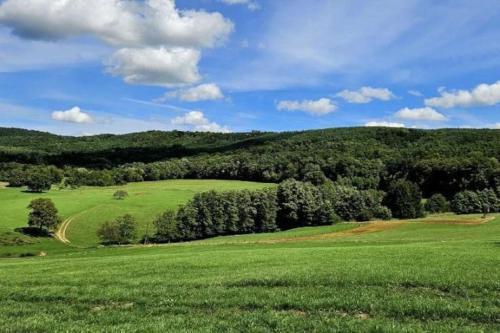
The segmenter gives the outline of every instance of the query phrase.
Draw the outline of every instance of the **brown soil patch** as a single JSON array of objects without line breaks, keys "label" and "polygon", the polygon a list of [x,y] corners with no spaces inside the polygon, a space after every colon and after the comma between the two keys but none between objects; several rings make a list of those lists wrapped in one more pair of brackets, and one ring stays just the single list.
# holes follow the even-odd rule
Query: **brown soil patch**
[{"label": "brown soil patch", "polygon": [[268,244],[287,242],[294,242],[314,240],[323,240],[340,238],[368,233],[383,231],[390,229],[396,228],[406,223],[405,222],[377,221],[375,222],[369,222],[365,224],[355,228],[349,230],[322,234],[310,236],[287,238],[280,239],[266,240],[257,241],[256,243],[270,243]]},{"label": "brown soil patch", "polygon": [[447,217],[439,218],[440,217],[429,219],[430,220],[416,221],[412,223],[436,224],[440,224],[463,225],[475,225],[484,224],[490,222],[496,218],[496,216],[488,216],[484,218],[479,216],[480,217],[473,217],[465,219],[460,219],[460,217],[455,217],[455,219],[451,218],[445,218]]}]

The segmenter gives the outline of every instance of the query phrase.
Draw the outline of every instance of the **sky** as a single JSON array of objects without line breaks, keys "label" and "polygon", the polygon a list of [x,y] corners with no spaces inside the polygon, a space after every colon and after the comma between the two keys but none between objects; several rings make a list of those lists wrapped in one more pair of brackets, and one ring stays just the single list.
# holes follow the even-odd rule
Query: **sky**
[{"label": "sky", "polygon": [[263,131],[282,131],[351,126],[382,126],[416,128],[500,128],[500,1],[491,0],[176,0],[0,0],[0,127],[20,127],[76,136],[106,133],[123,133],[153,130],[177,130],[222,132]]}]

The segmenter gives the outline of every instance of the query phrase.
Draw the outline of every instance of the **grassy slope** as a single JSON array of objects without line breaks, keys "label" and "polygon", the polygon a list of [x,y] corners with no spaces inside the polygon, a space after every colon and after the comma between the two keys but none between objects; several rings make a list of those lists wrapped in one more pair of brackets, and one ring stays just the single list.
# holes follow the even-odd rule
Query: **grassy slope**
[{"label": "grassy slope", "polygon": [[[269,184],[235,181],[209,180],[170,180],[168,181],[132,183],[124,186],[108,187],[104,188],[86,187],[73,190],[59,190],[55,189],[43,194],[26,193],[19,189],[0,188],[0,234],[26,225],[28,212],[26,208],[32,199],[40,197],[47,197],[52,199],[64,219],[75,216],[68,228],[66,237],[70,240],[72,245],[81,246],[92,246],[97,244],[96,229],[105,221],[127,213],[131,214],[138,220],[140,227],[139,234],[142,235],[155,216],[169,208],[175,209],[179,205],[190,199],[195,193],[204,191],[213,190],[255,189],[269,186]],[[115,200],[112,196],[117,189],[124,189],[129,193],[129,197],[124,200]],[[38,243],[35,247],[51,246],[57,248],[59,244],[52,245],[50,240],[42,240],[42,246]]]},{"label": "grassy slope", "polygon": [[178,331],[279,331],[283,332],[302,331],[330,332],[335,331],[437,331],[500,331],[500,250],[500,218],[484,224],[464,224],[475,217],[438,216],[414,223],[387,222],[383,224],[373,224],[371,229],[355,224],[299,229],[281,233],[218,238],[199,242],[164,246],[102,249],[44,258],[0,260],[0,326],[9,331],[43,332],[48,331]]}]

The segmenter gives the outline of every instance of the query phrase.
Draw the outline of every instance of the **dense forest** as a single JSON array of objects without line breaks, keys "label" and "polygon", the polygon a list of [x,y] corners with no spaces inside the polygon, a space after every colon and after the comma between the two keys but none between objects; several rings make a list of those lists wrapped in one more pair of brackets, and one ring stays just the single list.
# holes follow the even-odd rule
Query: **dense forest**
[{"label": "dense forest", "polygon": [[346,128],[276,133],[251,132],[233,134],[155,131],[122,135],[103,135],[84,137],[69,137],[28,130],[0,128],[0,178],[15,185],[26,185],[30,173],[45,173],[56,183],[64,178],[67,186],[89,185],[104,186],[135,181],[184,178],[215,178],[278,182],[291,178],[321,185],[327,179],[361,189],[375,189],[386,190],[392,180],[406,179],[418,184],[426,198],[438,192],[449,198],[461,191],[468,190],[477,191],[489,188],[496,190],[500,184],[500,130],[453,129],[431,130],[380,128]]}]

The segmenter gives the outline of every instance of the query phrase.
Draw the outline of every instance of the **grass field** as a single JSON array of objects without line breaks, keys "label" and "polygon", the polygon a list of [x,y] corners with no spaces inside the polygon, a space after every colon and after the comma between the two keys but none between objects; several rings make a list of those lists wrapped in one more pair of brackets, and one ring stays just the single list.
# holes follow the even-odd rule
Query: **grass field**
[{"label": "grass field", "polygon": [[[271,184],[236,181],[210,180],[171,180],[167,181],[133,183],[123,186],[107,187],[103,188],[93,187],[83,187],[75,190],[65,189],[60,190],[54,189],[43,194],[27,193],[18,188],[0,188],[0,244],[3,235],[12,231],[16,228],[26,226],[28,213],[27,206],[32,199],[40,197],[47,197],[52,199],[64,220],[72,219],[66,229],[66,236],[72,246],[81,247],[95,246],[98,242],[96,231],[103,222],[128,213],[134,216],[139,224],[139,235],[143,235],[147,229],[151,230],[151,223],[155,216],[168,209],[174,209],[191,198],[195,193],[211,190],[220,190],[255,189],[269,186]],[[51,251],[56,251],[64,250],[60,243],[50,239],[40,239],[30,246],[35,251],[41,251],[46,248]],[[127,190],[129,196],[124,200],[113,199],[113,193],[119,189]],[[0,255],[6,251],[20,251],[19,247],[0,248]]]},{"label": "grass field", "polygon": [[[36,239],[16,234],[12,230],[25,224],[28,203],[35,195],[7,188],[0,190],[0,255],[44,251],[48,256],[0,259],[0,332],[241,332],[425,332],[500,332],[500,217],[493,215],[486,219],[478,215],[458,216],[450,214],[434,215],[419,220],[364,223],[344,223],[330,226],[301,228],[276,233],[227,236],[181,244],[96,248],[95,230],[101,221],[129,212],[138,218],[143,229],[151,218],[168,207],[174,208],[197,192],[212,189],[261,188],[267,184],[218,181],[168,181],[164,182],[129,184],[125,187],[130,196],[123,201],[113,200],[112,195],[117,188],[84,188],[76,190],[55,190],[43,195],[52,198],[65,218],[73,218],[67,233],[70,245],[51,239]],[[1,245],[15,240],[18,245]]]},{"label": "grass field", "polygon": [[353,223],[313,228],[303,228],[278,233],[223,237],[189,243],[144,247],[135,246],[100,249],[78,249],[44,257],[0,260],[0,327],[7,332],[163,332],[170,331],[193,332],[330,332],[334,331],[349,332],[371,331],[378,332],[496,332],[500,330],[500,218],[483,219],[479,216],[438,215],[415,221],[401,222],[397,221],[366,224]]}]

